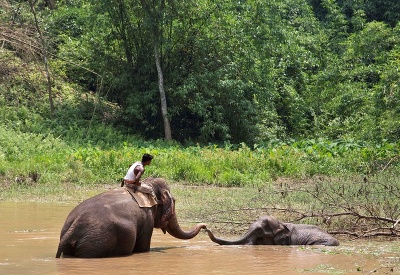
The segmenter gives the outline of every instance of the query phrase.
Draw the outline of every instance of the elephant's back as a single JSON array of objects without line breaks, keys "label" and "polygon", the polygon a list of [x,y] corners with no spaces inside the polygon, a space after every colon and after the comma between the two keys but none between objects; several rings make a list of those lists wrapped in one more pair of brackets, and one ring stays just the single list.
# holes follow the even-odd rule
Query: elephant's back
[{"label": "elephant's back", "polygon": [[315,225],[301,224],[295,224],[287,223],[285,224],[291,232],[291,244],[298,245],[323,245],[334,246],[339,245],[339,243],[336,238],[335,238],[321,228]]},{"label": "elephant's back", "polygon": [[103,215],[109,212],[115,211],[116,208],[123,207],[130,205],[134,202],[132,197],[125,188],[120,187],[120,188],[113,189],[94,196],[83,201],[74,208],[69,215],[69,219],[76,219],[76,217],[84,215],[91,215],[99,212],[103,214]]}]

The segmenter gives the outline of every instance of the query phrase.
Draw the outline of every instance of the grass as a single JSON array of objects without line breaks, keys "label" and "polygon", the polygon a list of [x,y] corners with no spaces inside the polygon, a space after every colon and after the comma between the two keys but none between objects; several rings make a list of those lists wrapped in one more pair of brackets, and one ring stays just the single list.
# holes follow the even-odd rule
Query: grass
[{"label": "grass", "polygon": [[229,146],[219,147],[214,145],[208,146],[185,146],[157,141],[142,142],[136,143],[124,142],[105,147],[89,144],[72,144],[50,134],[46,135],[22,132],[4,127],[0,129],[0,175],[12,178],[28,178],[31,173],[40,175],[39,182],[46,184],[52,182],[55,177],[62,182],[77,184],[113,183],[123,177],[129,165],[134,161],[140,159],[143,153],[150,153],[154,155],[153,165],[148,168],[148,174],[163,177],[175,182],[183,181],[187,184],[226,187],[262,187],[282,177],[298,178],[322,175],[333,177],[344,175],[368,175],[381,171],[388,163],[392,167],[399,167],[398,157],[399,153],[398,144],[375,145],[371,144],[357,145],[353,142],[332,145],[329,141],[310,141],[306,143],[296,143],[250,148],[245,145],[236,150],[232,150]]}]

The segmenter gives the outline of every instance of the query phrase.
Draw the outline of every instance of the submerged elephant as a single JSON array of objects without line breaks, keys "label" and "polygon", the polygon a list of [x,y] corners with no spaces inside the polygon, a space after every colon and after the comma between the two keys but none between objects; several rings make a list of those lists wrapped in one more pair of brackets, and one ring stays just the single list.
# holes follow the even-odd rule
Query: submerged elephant
[{"label": "submerged elephant", "polygon": [[215,237],[213,233],[208,229],[206,229],[211,240],[221,245],[315,245],[338,246],[339,244],[338,240],[327,233],[317,226],[304,224],[283,223],[272,216],[262,216],[251,225],[246,233],[242,238],[233,241],[225,240]]},{"label": "submerged elephant", "polygon": [[202,228],[206,228],[205,224],[199,223],[192,229],[188,231],[183,231],[180,226],[176,218],[174,200],[170,193],[170,189],[163,178],[148,178],[142,182],[151,186],[157,198],[157,204],[151,207],[139,207],[138,203],[133,199],[131,194],[126,188],[122,187],[112,190],[107,191],[84,201],[75,207],[69,214],[61,231],[59,247],[55,257],[59,258],[61,255],[85,258],[92,258],[107,257],[129,255],[133,253],[145,252],[149,251],[153,228],[161,228],[162,231],[180,239],[190,239],[196,236]]}]

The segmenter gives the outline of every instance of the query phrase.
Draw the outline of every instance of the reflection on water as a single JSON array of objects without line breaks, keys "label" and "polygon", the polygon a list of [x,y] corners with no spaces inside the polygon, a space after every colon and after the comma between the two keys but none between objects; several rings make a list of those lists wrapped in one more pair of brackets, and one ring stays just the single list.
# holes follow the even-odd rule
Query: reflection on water
[{"label": "reflection on water", "polygon": [[152,241],[152,247],[150,252],[117,258],[93,259],[55,258],[61,228],[67,215],[75,205],[61,205],[34,203],[25,204],[21,203],[0,203],[1,210],[0,215],[0,274],[114,274],[201,274],[380,274],[393,274],[400,271],[400,241],[391,242],[361,241],[354,242],[348,241],[341,241],[341,247],[310,247],[298,246],[294,247],[280,246],[220,246],[211,242],[205,233],[201,233],[195,238],[191,240],[179,240],[164,234],[159,230],[155,230]]}]

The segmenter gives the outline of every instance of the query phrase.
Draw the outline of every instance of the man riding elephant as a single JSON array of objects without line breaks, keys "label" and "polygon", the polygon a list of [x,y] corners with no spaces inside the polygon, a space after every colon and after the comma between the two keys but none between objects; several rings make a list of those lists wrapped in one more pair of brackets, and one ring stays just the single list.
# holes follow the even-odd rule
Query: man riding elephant
[{"label": "man riding elephant", "polygon": [[[142,207],[147,205],[151,207],[157,203],[157,199],[152,188],[148,185],[141,182],[141,178],[145,171],[145,166],[150,165],[152,161],[153,156],[147,153],[142,156],[142,160],[135,162],[131,164],[121,184],[121,187],[125,185],[127,190],[135,199]],[[138,193],[135,191],[139,191]]]},{"label": "man riding elephant", "polygon": [[121,185],[122,187],[125,183],[125,185],[131,188],[141,186],[141,182],[140,180],[145,171],[145,166],[150,165],[152,161],[153,157],[152,155],[148,154],[144,154],[141,161],[138,161],[132,164],[128,170],[125,176]]}]

